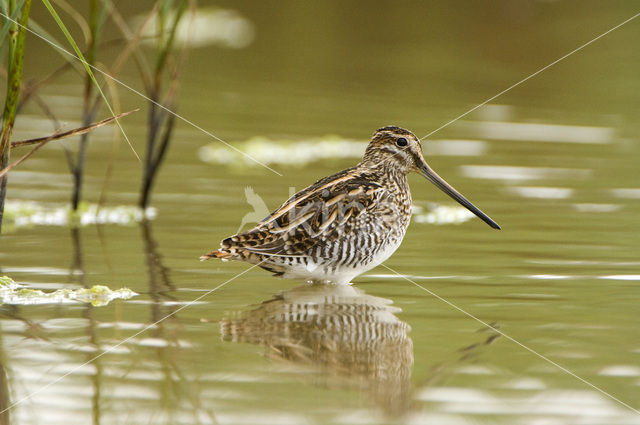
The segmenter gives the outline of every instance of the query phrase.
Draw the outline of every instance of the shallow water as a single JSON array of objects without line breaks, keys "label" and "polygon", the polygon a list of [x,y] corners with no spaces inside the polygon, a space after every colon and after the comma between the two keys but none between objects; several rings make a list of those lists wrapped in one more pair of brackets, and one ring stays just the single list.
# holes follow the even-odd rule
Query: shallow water
[{"label": "shallow water", "polygon": [[[104,220],[82,220],[77,228],[59,219],[71,192],[61,147],[51,144],[10,174],[9,200],[37,202],[40,218],[6,225],[0,246],[0,272],[30,288],[50,291],[103,285],[133,290],[140,295],[99,307],[86,304],[0,305],[0,402],[6,423],[301,424],[423,424],[499,423],[510,424],[640,424],[640,347],[638,303],[640,276],[640,208],[638,58],[634,51],[640,22],[634,21],[424,141],[425,156],[432,167],[504,228],[498,232],[454,208],[454,203],[417,175],[410,179],[416,212],[402,247],[385,264],[355,279],[352,287],[310,286],[274,278],[266,272],[237,263],[198,262],[198,257],[236,230],[245,215],[277,207],[291,192],[356,162],[357,151],[376,128],[390,123],[405,126],[422,136],[634,14],[633,2],[564,2],[385,4],[363,10],[358,3],[279,3],[277,8],[240,1],[228,6],[253,25],[254,41],[244,48],[201,47],[191,52],[183,74],[179,113],[239,148],[254,142],[254,155],[283,175],[241,161],[205,162],[202,151],[221,144],[181,122],[153,196],[155,218],[145,222],[125,207],[136,204],[140,166],[124,144],[120,144],[109,186]],[[85,199],[97,203],[112,150],[110,129],[99,129],[90,145]],[[46,88],[41,95],[71,127],[79,117],[81,85],[71,73]],[[272,158],[269,142],[283,149],[326,140],[340,144],[335,154],[318,159],[297,149],[302,166]],[[36,106],[30,104],[18,120],[16,138],[38,137],[52,128]],[[35,77],[59,57],[42,43],[29,39],[38,56],[27,57],[26,69]],[[127,117],[124,126],[139,152],[143,152],[144,113]],[[123,110],[144,105],[141,99],[122,89]],[[128,69],[122,79],[135,84],[135,70]]]}]

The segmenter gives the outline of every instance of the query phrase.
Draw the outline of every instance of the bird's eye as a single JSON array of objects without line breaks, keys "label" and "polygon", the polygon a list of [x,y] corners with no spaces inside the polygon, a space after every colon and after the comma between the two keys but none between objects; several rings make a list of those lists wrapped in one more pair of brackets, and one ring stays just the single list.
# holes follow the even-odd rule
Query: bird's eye
[{"label": "bird's eye", "polygon": [[396,141],[397,146],[398,146],[402,147],[407,146],[408,142],[406,138],[398,138]]}]

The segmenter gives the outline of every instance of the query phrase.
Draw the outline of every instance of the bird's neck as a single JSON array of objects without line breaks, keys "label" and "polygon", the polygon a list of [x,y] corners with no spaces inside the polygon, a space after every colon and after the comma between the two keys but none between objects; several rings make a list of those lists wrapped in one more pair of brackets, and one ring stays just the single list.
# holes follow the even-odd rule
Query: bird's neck
[{"label": "bird's neck", "polygon": [[385,164],[372,164],[363,162],[358,165],[358,167],[364,175],[368,175],[374,181],[376,181],[388,186],[396,186],[402,189],[408,188],[407,173],[403,170],[393,166],[388,166]]}]

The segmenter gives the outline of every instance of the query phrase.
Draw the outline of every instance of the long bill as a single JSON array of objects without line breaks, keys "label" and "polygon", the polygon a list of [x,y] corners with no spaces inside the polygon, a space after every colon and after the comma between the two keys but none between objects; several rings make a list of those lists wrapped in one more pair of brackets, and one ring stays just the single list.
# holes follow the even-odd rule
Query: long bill
[{"label": "long bill", "polygon": [[421,174],[436,186],[452,198],[462,205],[481,219],[494,229],[501,229],[499,225],[474,205],[450,185],[425,163],[422,163],[419,168]]}]

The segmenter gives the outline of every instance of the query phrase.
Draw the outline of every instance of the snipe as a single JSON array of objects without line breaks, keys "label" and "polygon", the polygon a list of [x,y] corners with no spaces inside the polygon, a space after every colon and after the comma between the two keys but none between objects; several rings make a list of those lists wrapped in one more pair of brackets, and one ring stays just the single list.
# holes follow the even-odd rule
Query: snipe
[{"label": "snipe", "polygon": [[385,261],[399,247],[410,221],[412,200],[406,176],[413,171],[421,174],[443,191],[495,229],[500,229],[499,225],[477,208],[433,171],[424,160],[420,141],[412,132],[399,127],[389,126],[381,128],[375,132],[361,162],[355,166],[323,179],[295,194],[280,207],[250,230],[224,239],[220,249],[201,256],[201,261],[213,258],[243,261],[257,265],[282,277],[320,282],[349,283],[353,278]]}]

